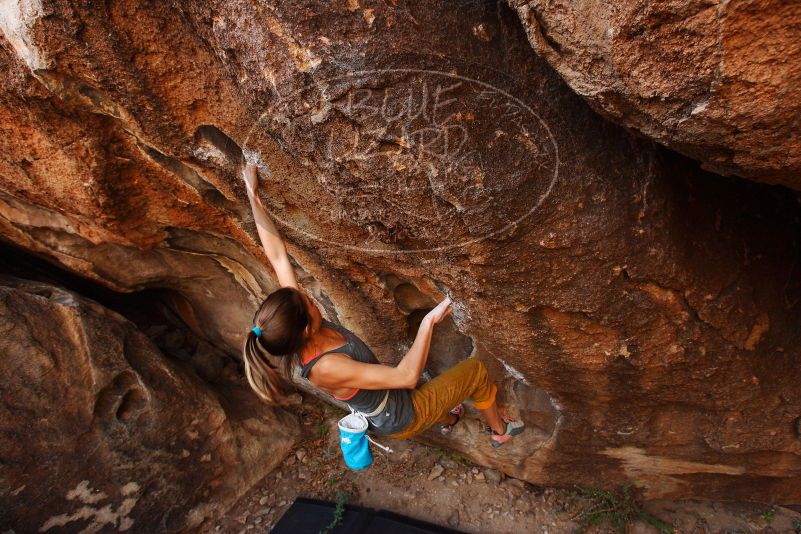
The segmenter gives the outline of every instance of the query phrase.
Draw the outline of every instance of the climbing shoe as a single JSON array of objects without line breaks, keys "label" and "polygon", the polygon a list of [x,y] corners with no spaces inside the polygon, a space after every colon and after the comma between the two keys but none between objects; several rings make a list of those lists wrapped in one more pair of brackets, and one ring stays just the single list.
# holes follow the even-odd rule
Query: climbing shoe
[{"label": "climbing shoe", "polygon": [[452,431],[454,426],[459,423],[460,419],[464,412],[464,407],[461,403],[449,411],[449,414],[455,415],[456,417],[455,421],[450,424],[441,424],[440,429],[442,435],[449,435]]},{"label": "climbing shoe", "polygon": [[501,434],[496,433],[494,430],[490,429],[492,434],[491,439],[491,443],[492,447],[496,448],[500,447],[514,436],[522,433],[525,427],[524,423],[521,421],[505,421],[506,425],[505,433]]}]

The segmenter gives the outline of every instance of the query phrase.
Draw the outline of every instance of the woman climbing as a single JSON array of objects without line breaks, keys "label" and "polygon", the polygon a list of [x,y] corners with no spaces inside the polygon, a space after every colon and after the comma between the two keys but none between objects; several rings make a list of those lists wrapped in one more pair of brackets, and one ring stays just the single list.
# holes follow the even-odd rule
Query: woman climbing
[{"label": "woman climbing", "polygon": [[319,389],[367,416],[371,429],[388,437],[402,439],[417,435],[439,421],[443,433],[448,433],[459,420],[463,409],[461,402],[468,398],[485,416],[491,430],[491,446],[498,447],[523,430],[523,423],[502,420],[495,401],[497,389],[490,379],[483,362],[470,357],[417,389],[416,385],[427,361],[434,326],[451,312],[450,299],[443,300],[423,318],[411,348],[396,366],[382,365],[363,341],[347,329],[323,319],[316,305],[299,287],[283,241],[268,215],[257,193],[259,183],[255,165],[245,164],[243,174],[258,233],[281,288],[271,293],[256,311],[253,329],[248,333],[243,352],[247,379],[257,394],[267,402],[277,404],[285,392],[285,380],[268,359],[268,355],[282,357],[283,376],[290,377],[295,364],[301,366],[300,374]]}]

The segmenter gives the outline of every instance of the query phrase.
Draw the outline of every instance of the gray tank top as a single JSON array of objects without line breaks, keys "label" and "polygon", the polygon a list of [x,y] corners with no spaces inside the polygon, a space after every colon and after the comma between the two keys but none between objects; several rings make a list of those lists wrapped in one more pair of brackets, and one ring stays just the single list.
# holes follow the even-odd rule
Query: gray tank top
[{"label": "gray tank top", "polygon": [[[367,418],[370,429],[384,435],[396,433],[406,428],[414,418],[414,408],[409,389],[369,390],[357,389],[349,398],[335,398],[346,403],[354,410],[367,414],[374,413],[388,394],[386,405],[379,414]],[[302,364],[301,376],[308,380],[308,375],[313,366],[324,356],[331,353],[342,353],[357,361],[365,363],[380,364],[368,346],[357,336],[345,328],[324,319],[323,325],[334,329],[342,334],[347,342],[341,347],[323,353]]]}]

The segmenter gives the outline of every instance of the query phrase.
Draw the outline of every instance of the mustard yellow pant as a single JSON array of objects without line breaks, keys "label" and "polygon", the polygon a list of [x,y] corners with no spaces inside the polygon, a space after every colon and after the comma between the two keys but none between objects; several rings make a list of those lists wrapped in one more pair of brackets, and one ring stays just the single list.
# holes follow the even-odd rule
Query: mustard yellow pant
[{"label": "mustard yellow pant", "polygon": [[489,408],[495,401],[497,388],[489,377],[486,367],[481,361],[475,358],[468,358],[447,371],[426,383],[421,387],[412,391],[411,396],[415,412],[415,416],[407,428],[397,433],[386,436],[395,439],[405,439],[421,433],[438,421],[443,419],[449,411],[465,399],[469,399],[477,409],[483,410]]}]

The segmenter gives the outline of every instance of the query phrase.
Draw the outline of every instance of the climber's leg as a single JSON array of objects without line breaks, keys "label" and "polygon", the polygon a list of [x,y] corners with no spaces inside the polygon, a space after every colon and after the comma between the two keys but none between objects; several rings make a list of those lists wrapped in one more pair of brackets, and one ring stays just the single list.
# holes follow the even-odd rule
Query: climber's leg
[{"label": "climber's leg", "polygon": [[[389,437],[403,439],[419,434],[437,422],[447,420],[450,410],[464,400],[469,399],[477,409],[488,412],[492,418],[497,415],[497,407],[494,407],[497,389],[490,379],[485,365],[478,359],[468,358],[412,392],[412,400],[415,407],[415,418],[407,429]],[[491,426],[500,430],[503,423],[499,425],[494,417],[490,422]]]},{"label": "climber's leg", "polygon": [[487,421],[490,428],[500,435],[505,431],[506,425],[499,412],[496,401],[491,406],[481,411]]},{"label": "climber's leg", "polygon": [[437,423],[444,424],[452,425],[453,424],[457,421],[458,417],[457,415],[450,413],[446,413],[442,418],[437,421]]}]

